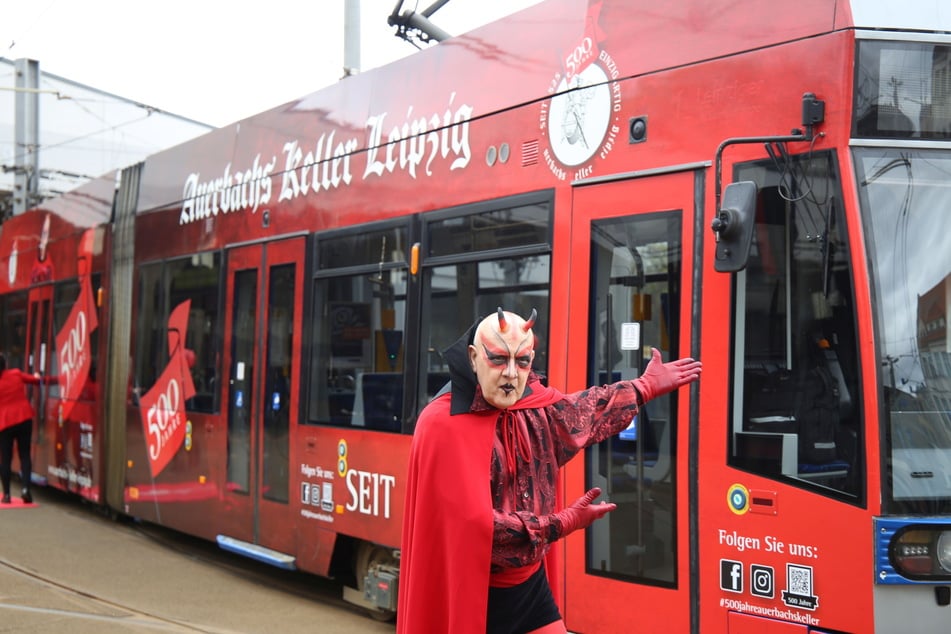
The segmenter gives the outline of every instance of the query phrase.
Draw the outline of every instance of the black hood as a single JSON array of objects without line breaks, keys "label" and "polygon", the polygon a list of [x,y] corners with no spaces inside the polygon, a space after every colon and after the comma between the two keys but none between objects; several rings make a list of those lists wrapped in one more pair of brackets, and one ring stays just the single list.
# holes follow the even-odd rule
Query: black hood
[{"label": "black hood", "polygon": [[455,342],[443,351],[443,356],[449,367],[450,383],[439,392],[444,393],[451,385],[451,407],[450,411],[452,415],[469,412],[475,396],[477,384],[477,378],[471,367],[469,359],[468,347],[473,341],[478,322],[476,322]]}]

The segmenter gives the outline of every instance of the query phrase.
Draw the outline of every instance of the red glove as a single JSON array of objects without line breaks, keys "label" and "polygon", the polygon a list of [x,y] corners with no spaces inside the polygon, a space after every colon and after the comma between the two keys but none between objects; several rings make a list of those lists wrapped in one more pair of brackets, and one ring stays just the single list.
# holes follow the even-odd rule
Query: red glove
[{"label": "red glove", "polygon": [[662,363],[662,357],[658,348],[653,348],[652,357],[643,374],[632,381],[643,399],[641,405],[656,397],[671,392],[680,387],[698,379],[700,375],[702,363],[691,358],[685,358],[666,363]]},{"label": "red glove", "polygon": [[554,515],[561,523],[563,537],[576,530],[588,527],[595,521],[616,508],[616,503],[603,503],[592,506],[591,502],[601,494],[600,488],[594,487],[568,507]]}]

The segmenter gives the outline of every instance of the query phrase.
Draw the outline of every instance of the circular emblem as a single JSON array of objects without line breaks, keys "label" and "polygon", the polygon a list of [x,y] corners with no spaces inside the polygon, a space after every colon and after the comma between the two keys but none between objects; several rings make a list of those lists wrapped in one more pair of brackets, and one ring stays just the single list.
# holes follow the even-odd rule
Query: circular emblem
[{"label": "circular emblem", "polygon": [[566,167],[576,167],[590,160],[600,148],[608,130],[612,115],[611,96],[607,73],[599,64],[593,63],[569,80],[562,79],[556,89],[556,95],[551,99],[548,115],[548,135],[553,154]]},{"label": "circular emblem", "polygon": [[566,67],[570,72],[556,73],[549,86],[550,99],[542,102],[541,108],[540,127],[547,137],[548,145],[543,152],[544,162],[559,180],[579,180],[590,176],[594,169],[593,161],[597,158],[604,159],[613,148],[621,128],[619,121],[621,109],[621,85],[616,81],[620,73],[612,57],[605,50],[600,49],[587,37],[567,61]]},{"label": "circular emblem", "polygon": [[749,508],[749,492],[742,484],[734,484],[729,488],[727,498],[728,504],[732,512],[738,515],[745,514]]}]

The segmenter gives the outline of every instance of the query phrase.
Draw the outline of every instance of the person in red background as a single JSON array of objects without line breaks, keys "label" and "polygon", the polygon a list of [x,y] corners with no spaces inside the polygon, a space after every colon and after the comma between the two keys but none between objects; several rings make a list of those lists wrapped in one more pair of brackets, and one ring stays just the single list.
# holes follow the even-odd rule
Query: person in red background
[{"label": "person in red background", "polygon": [[664,363],[657,348],[641,377],[565,395],[547,385],[533,372],[535,311],[528,320],[500,309],[474,326],[445,352],[451,382],[421,412],[411,446],[401,544],[401,574],[397,614],[397,634],[559,634],[567,631],[551,591],[551,578],[556,572],[545,565],[552,544],[576,530],[583,529],[617,507],[609,502],[594,504],[601,491],[595,487],[567,507],[556,511],[556,486],[559,469],[581,450],[625,429],[644,403],[699,379],[702,363],[688,358]]},{"label": "person in red background", "polygon": [[7,368],[5,355],[0,354],[0,477],[3,493],[0,503],[9,504],[11,500],[10,496],[11,470],[14,441],[17,445],[22,487],[22,499],[25,504],[32,503],[30,484],[32,470],[31,447],[34,411],[26,395],[25,385],[50,381],[54,379],[41,379],[39,374],[31,375],[14,368]]}]

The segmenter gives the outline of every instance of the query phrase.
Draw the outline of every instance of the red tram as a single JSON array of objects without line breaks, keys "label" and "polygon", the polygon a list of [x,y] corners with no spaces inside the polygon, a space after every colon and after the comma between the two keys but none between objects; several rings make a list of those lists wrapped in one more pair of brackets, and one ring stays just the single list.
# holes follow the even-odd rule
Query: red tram
[{"label": "red tram", "polygon": [[441,352],[478,317],[503,306],[520,313],[539,312],[537,369],[564,391],[638,375],[655,346],[668,358],[691,355],[705,362],[701,384],[651,403],[626,433],[589,449],[562,473],[566,500],[599,485],[618,510],[561,545],[563,570],[556,594],[571,631],[720,632],[941,632],[951,613],[951,237],[951,13],[931,1],[686,2],[661,8],[638,0],[549,0],[498,22],[170,149],[5,222],[0,229],[0,344],[13,365],[59,377],[58,384],[36,388],[35,478],[120,512],[199,536],[276,565],[349,580],[345,597],[386,619],[395,611],[406,457],[417,413],[448,378]]}]

